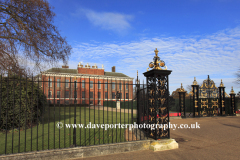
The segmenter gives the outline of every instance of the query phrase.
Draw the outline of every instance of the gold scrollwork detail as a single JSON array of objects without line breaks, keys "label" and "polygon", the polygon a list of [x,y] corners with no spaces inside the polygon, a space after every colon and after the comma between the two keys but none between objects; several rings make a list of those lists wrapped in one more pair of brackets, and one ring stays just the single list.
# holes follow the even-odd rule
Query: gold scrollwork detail
[{"label": "gold scrollwork detail", "polygon": [[164,107],[159,107],[159,108],[161,111],[162,112],[168,108]]},{"label": "gold scrollwork detail", "polygon": [[205,107],[208,108],[208,99],[205,101],[204,102],[201,98],[201,108]]},{"label": "gold scrollwork detail", "polygon": [[160,82],[161,86],[163,86],[166,81],[164,80],[157,80]]},{"label": "gold scrollwork detail", "polygon": [[163,99],[159,99],[161,100],[161,104],[164,104],[165,100],[165,98],[161,98]]},{"label": "gold scrollwork detail", "polygon": [[212,109],[214,107],[218,107],[218,98],[216,101],[212,100],[213,106],[212,104]]},{"label": "gold scrollwork detail", "polygon": [[164,95],[165,91],[164,89],[159,89],[159,90],[161,93],[161,95]]},{"label": "gold scrollwork detail", "polygon": [[154,92],[154,89],[153,89],[151,90],[150,91],[151,96]]},{"label": "gold scrollwork detail", "polygon": [[199,107],[198,106],[197,104],[198,102],[199,101],[195,100],[195,108]]}]

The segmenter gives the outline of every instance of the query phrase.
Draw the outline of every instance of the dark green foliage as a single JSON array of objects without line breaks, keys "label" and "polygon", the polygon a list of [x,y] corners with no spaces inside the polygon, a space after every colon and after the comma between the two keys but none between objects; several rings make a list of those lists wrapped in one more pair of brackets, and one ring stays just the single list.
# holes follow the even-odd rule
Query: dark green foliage
[{"label": "dark green foliage", "polygon": [[38,123],[42,120],[40,118],[43,113],[44,107],[47,103],[46,97],[38,86],[38,82],[33,82],[29,79],[11,76],[12,77],[0,77],[0,130],[8,130],[14,128],[21,128],[30,127],[32,122],[32,125],[36,125],[37,121]]}]

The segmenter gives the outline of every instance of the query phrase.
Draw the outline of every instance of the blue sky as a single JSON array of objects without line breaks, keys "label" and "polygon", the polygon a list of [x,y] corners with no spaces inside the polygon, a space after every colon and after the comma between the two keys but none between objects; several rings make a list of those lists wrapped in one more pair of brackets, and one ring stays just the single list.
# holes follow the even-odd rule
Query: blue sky
[{"label": "blue sky", "polygon": [[236,78],[235,74],[240,67],[240,0],[138,0],[49,0],[50,5],[54,7],[53,11],[57,14],[54,19],[54,25],[58,27],[62,36],[67,38],[68,43],[72,46],[73,50],[69,62],[69,68],[77,68],[78,62],[93,65],[96,63],[100,68],[103,63],[105,71],[111,71],[111,66],[116,66],[116,72],[121,72],[131,77],[136,78],[136,73],[138,69],[140,79],[145,81],[143,74],[146,70],[154,55],[155,48],[159,49],[159,56],[161,60],[165,61],[166,65],[172,72],[169,78],[171,92],[178,88],[182,82],[185,89],[187,85],[191,85],[195,76],[199,84],[209,75],[218,87],[222,78],[228,94],[233,85],[235,92],[240,91],[240,86],[233,82]]}]

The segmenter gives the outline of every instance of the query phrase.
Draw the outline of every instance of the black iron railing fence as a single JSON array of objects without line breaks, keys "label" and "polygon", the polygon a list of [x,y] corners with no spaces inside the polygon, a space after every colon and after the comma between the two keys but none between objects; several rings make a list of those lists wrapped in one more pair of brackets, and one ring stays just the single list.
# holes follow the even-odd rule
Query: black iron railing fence
[{"label": "black iron railing fence", "polygon": [[[4,76],[1,75],[0,80],[0,155],[7,154],[52,149],[61,148],[65,148],[77,146],[83,146],[121,142],[135,140],[139,140],[139,138],[134,138],[135,134],[129,134],[129,126],[122,128],[114,124],[132,124],[137,121],[137,95],[136,90],[137,84],[134,84],[130,81],[126,81],[114,79],[105,79],[103,82],[98,79],[83,79],[75,81],[71,78],[68,82],[61,78],[61,82],[57,77],[48,77],[47,81],[40,76],[36,77]],[[84,126],[77,126],[69,128],[69,124],[83,124]],[[120,110],[116,106],[117,101],[120,101]],[[108,123],[110,128],[105,128]],[[104,128],[100,124],[105,124]],[[139,87],[143,86],[138,84]],[[142,140],[144,137],[140,137]]]},{"label": "black iron railing fence", "polygon": [[[87,146],[92,145],[114,143],[137,140],[145,139],[148,134],[149,130],[144,133],[134,129],[135,133],[130,135],[129,126],[119,127],[119,124],[132,124],[135,122],[138,124],[148,123],[150,118],[149,116],[147,90],[147,84],[133,84],[133,82],[114,79],[94,79],[82,78],[78,79],[66,77],[61,78],[55,77],[48,77],[42,78],[42,76],[32,77],[9,76],[5,77],[1,75],[0,78],[0,155],[5,154],[44,150],[60,148],[65,148],[77,146]],[[169,96],[169,114],[180,111],[178,98]],[[186,97],[185,102],[187,113],[193,112],[191,109],[192,99]],[[236,105],[239,110],[240,101],[236,97]],[[226,98],[225,106],[229,105],[230,101]],[[120,105],[120,110],[117,106],[118,102]],[[73,126],[70,124],[77,124],[77,126]],[[104,129],[107,124],[109,128]],[[104,123],[104,127],[100,126]]]}]

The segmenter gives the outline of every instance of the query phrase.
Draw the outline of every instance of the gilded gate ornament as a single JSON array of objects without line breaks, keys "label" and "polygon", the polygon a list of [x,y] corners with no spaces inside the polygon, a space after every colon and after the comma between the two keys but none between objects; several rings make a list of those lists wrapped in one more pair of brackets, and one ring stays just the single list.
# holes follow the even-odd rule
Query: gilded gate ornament
[{"label": "gilded gate ornament", "polygon": [[180,87],[179,92],[184,92],[185,91],[182,85],[182,82],[181,84],[181,89]]},{"label": "gilded gate ornament", "polygon": [[[152,62],[149,63],[149,67],[154,69],[161,70],[167,70],[167,66],[165,66],[165,63],[162,59],[161,61],[159,56],[158,58],[158,54],[159,50],[158,52],[157,48],[154,50],[155,54],[155,55]],[[148,70],[150,68],[147,68],[147,72]]]},{"label": "gilded gate ornament", "polygon": [[192,85],[198,85],[196,79],[196,77],[194,77],[194,80]]},{"label": "gilded gate ornament", "polygon": [[233,89],[233,85],[230,92],[230,94],[235,94],[234,90]]},{"label": "gilded gate ornament", "polygon": [[224,83],[223,85],[222,78],[221,80],[220,87],[224,87]]}]

